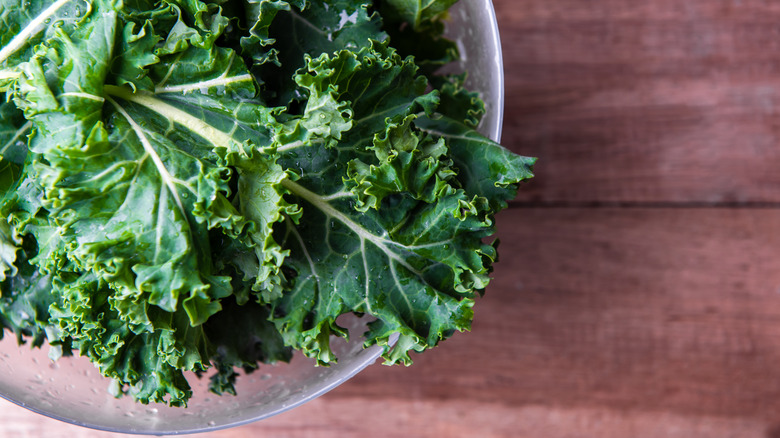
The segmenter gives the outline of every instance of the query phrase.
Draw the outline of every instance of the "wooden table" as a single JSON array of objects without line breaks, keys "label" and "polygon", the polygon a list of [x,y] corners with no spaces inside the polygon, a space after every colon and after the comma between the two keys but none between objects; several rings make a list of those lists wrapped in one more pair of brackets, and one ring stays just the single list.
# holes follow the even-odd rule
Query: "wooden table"
[{"label": "wooden table", "polygon": [[[478,302],[473,332],[459,335],[417,359],[412,368],[374,366],[325,396],[302,407],[259,423],[207,435],[214,438],[503,437],[708,437],[780,437],[780,113],[780,2],[761,0],[494,0],[502,31],[507,78],[504,144],[518,153],[540,157],[536,179],[525,187],[517,201],[499,217],[502,257],[487,295]],[[116,436],[65,425],[3,402],[0,406],[0,436],[89,438]]]}]

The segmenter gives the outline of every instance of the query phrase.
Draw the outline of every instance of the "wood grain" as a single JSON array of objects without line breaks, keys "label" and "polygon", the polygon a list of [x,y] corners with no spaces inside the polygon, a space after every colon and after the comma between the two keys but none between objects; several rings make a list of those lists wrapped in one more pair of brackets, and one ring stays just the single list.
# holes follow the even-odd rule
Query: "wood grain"
[{"label": "wood grain", "polygon": [[573,1],[495,0],[502,37],[507,77],[507,105],[503,143],[518,152],[539,157],[538,176],[521,195],[520,200],[550,203],[646,202],[747,203],[780,201],[780,172],[776,171],[780,150],[777,146],[780,133],[780,34],[776,32],[780,9],[775,2],[752,0],[738,2],[701,0],[689,1],[662,0],[644,3],[628,0]]}]

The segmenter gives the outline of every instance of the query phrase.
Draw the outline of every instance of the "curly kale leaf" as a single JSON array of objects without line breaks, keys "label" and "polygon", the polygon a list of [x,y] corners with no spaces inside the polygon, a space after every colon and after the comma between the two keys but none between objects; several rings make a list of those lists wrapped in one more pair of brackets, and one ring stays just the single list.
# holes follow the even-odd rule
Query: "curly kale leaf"
[{"label": "curly kale leaf", "polygon": [[418,31],[423,27],[440,18],[458,0],[381,0],[381,4],[385,9],[384,14],[394,20],[402,20],[408,24],[413,30]]},{"label": "curly kale leaf", "polygon": [[[418,114],[434,113],[438,93],[424,94],[426,79],[416,75],[416,67],[380,43],[355,53],[344,51],[310,60],[295,80],[309,91],[312,102],[329,93],[335,101],[347,103],[353,126],[328,148],[313,140],[279,145],[282,164],[294,162],[301,179],[282,182],[303,210],[300,219],[287,221],[284,244],[291,252],[287,262],[298,273],[291,290],[274,303],[275,321],[288,342],[325,364],[335,359],[328,346],[330,334],[346,335],[335,321],[343,313],[356,312],[377,318],[366,335],[366,344],[385,345],[388,362],[410,362],[408,352],[428,349],[456,331],[469,330],[474,296],[487,285],[489,268],[496,255],[494,246],[482,241],[494,232],[492,203],[476,185],[463,183],[456,175],[447,142],[430,137],[415,126]],[[490,172],[491,160],[470,164],[479,173]],[[516,172],[506,176],[507,184],[517,183],[529,175]],[[400,332],[401,340],[391,350],[390,337]]]}]

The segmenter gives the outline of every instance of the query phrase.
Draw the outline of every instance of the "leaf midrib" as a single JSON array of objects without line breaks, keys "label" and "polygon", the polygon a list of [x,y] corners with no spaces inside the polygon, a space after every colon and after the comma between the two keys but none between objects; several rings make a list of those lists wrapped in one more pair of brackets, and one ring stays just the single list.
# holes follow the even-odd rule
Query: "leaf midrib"
[{"label": "leaf midrib", "polygon": [[152,146],[142,128],[127,112],[122,106],[117,103],[114,99],[107,97],[107,99],[128,122],[135,133],[144,150],[146,155],[150,157],[157,170],[164,185],[173,196],[183,218],[187,218],[187,212],[180,198],[176,185],[176,179],[170,174],[159,156]]},{"label": "leaf midrib", "polygon": [[210,125],[204,121],[186,112],[155,97],[151,94],[143,92],[134,93],[122,87],[110,85],[106,85],[104,89],[106,93],[140,105],[155,112],[170,121],[182,126],[203,138],[213,145],[219,147],[224,147],[230,149],[230,145],[235,146],[241,151],[243,146],[228,134]]},{"label": "leaf midrib", "polygon": [[415,268],[410,265],[397,254],[388,248],[388,243],[404,248],[405,246],[376,235],[370,232],[340,211],[335,208],[321,196],[288,179],[282,180],[282,185],[293,194],[303,199],[328,216],[339,221],[351,230],[362,240],[366,240],[370,242],[378,248],[391,260],[396,262],[411,272],[420,275]]}]

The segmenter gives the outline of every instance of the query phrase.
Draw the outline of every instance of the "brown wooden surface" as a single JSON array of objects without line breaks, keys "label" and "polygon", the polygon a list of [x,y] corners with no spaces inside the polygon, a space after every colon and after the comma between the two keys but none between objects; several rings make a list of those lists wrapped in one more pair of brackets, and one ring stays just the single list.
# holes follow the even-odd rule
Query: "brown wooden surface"
[{"label": "brown wooden surface", "polygon": [[[334,391],[298,409],[255,424],[209,434],[212,438],[493,437],[745,437],[780,438],[780,207],[780,117],[780,3],[763,0],[494,0],[503,37],[508,96],[503,142],[517,152],[539,156],[538,177],[526,187],[513,207],[498,218],[503,251],[490,289],[477,306],[473,332],[460,334],[419,358],[411,368],[373,366]],[[0,401],[0,436],[90,438],[116,436],[61,424]]]},{"label": "brown wooden surface", "polygon": [[558,203],[579,202],[780,202],[780,174],[774,165],[780,161],[778,106],[780,102],[780,3],[760,0],[655,0],[646,2],[633,0],[494,0],[502,31],[507,79],[507,102],[504,142],[512,148],[540,156],[537,179],[519,199]]}]

